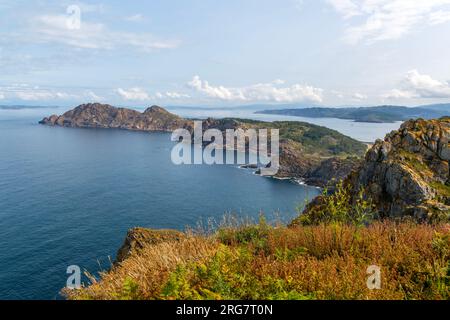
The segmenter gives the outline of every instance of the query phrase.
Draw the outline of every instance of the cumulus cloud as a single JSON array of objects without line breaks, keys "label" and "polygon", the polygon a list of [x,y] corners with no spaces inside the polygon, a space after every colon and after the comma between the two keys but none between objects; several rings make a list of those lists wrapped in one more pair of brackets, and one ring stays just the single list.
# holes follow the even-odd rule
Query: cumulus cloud
[{"label": "cumulus cloud", "polygon": [[132,88],[128,90],[123,89],[118,87],[117,92],[124,100],[141,101],[146,101],[151,99],[149,94],[142,89],[140,88]]},{"label": "cumulus cloud", "polygon": [[141,88],[132,88],[127,90],[120,88],[115,91],[125,100],[136,101],[146,101],[158,99],[172,99],[176,100],[181,99],[187,99],[191,97],[187,94],[173,91],[168,91],[163,93],[159,92],[155,93],[154,95],[150,94]]},{"label": "cumulus cloud", "polygon": [[382,96],[383,99],[407,99],[416,98],[416,97],[415,93],[405,90],[398,89],[394,89],[390,91]]},{"label": "cumulus cloud", "polygon": [[322,89],[306,85],[295,84],[289,87],[280,87],[281,83],[276,81],[271,83],[264,83],[256,84],[244,87],[234,87],[216,86],[210,85],[208,81],[202,80],[196,75],[187,85],[192,89],[193,89],[209,98],[227,101],[254,102],[261,102],[265,101],[276,102],[311,102],[318,103],[322,102]]},{"label": "cumulus cloud", "polygon": [[326,0],[347,22],[346,34],[344,39],[349,43],[354,44],[363,41],[370,43],[383,40],[397,39],[410,32],[413,27],[422,24],[436,24],[443,23],[450,20],[450,0],[428,0],[424,1],[404,0]]},{"label": "cumulus cloud", "polygon": [[428,75],[421,74],[416,70],[410,70],[406,75],[403,80],[401,84],[401,89],[394,89],[384,95],[383,97],[389,99],[424,98],[450,98],[450,85],[448,82],[442,81],[437,80]]},{"label": "cumulus cloud", "polygon": [[1,100],[5,99],[5,95],[4,94],[0,92],[0,100]]},{"label": "cumulus cloud", "polygon": [[1,35],[7,41],[13,40],[31,43],[49,43],[65,45],[81,49],[113,50],[122,47],[138,49],[146,52],[161,49],[169,49],[177,47],[180,41],[174,40],[161,40],[148,33],[143,33],[123,32],[110,30],[107,26],[101,23],[94,23],[86,21],[82,19],[78,29],[71,27],[67,15],[43,15],[31,20],[29,28],[15,33]]}]

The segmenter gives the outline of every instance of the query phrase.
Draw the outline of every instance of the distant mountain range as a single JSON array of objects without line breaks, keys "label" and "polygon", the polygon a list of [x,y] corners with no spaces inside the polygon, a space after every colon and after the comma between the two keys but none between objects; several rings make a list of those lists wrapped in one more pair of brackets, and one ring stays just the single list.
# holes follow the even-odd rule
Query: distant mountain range
[{"label": "distant mountain range", "polygon": [[271,114],[295,116],[300,117],[323,118],[336,118],[353,120],[357,122],[364,122],[381,123],[403,121],[420,118],[428,119],[432,119],[450,115],[450,103],[445,104],[434,104],[415,107],[395,106],[389,105],[369,107],[341,107],[337,108],[323,107],[309,107],[289,108],[265,110],[255,112],[258,114]]}]

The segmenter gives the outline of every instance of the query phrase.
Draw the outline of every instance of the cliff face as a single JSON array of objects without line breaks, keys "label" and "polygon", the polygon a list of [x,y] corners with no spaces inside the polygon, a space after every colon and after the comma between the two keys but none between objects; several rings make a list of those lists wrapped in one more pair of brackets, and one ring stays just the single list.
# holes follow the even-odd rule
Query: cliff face
[{"label": "cliff face", "polygon": [[[368,198],[372,200],[381,217],[390,217],[413,216],[420,220],[426,220],[436,216],[448,218],[450,213],[450,184],[449,171],[450,149],[449,143],[450,133],[450,118],[442,118],[438,120],[411,120],[404,123],[399,130],[392,132],[385,137],[384,141],[378,140],[368,152],[359,168],[350,175],[343,183],[351,188],[352,202],[356,202],[358,192],[363,189]],[[313,210],[315,205],[313,204],[306,211]]]},{"label": "cliff face", "polygon": [[187,121],[173,114],[158,106],[153,106],[149,108],[142,113],[134,110],[122,108],[118,108],[108,105],[95,103],[81,105],[67,112],[60,116],[53,115],[40,121],[41,124],[50,125],[55,125],[67,127],[94,128],[112,128],[145,131],[170,131],[187,126]]},{"label": "cliff face", "polygon": [[304,181],[308,184],[320,186],[327,186],[332,187],[333,182],[337,182],[344,179],[354,170],[359,166],[361,162],[361,158],[355,157],[350,157],[342,158],[334,157],[322,161],[318,166],[312,168],[312,170],[308,172]]}]

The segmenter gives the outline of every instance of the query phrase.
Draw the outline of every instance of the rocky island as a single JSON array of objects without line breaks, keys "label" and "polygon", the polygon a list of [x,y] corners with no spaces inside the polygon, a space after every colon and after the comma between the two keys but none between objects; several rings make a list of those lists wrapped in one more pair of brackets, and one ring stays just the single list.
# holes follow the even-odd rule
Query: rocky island
[{"label": "rocky island", "polygon": [[[323,186],[333,179],[340,179],[346,177],[357,164],[366,151],[366,145],[331,129],[303,122],[289,121],[267,122],[233,118],[217,119],[210,118],[203,121],[203,130],[212,129],[218,129],[224,132],[227,129],[258,129],[263,128],[280,130],[280,170],[275,177],[299,179],[311,185]],[[40,124],[52,126],[79,128],[118,129],[149,132],[156,131],[170,132],[181,127],[193,131],[193,119],[184,119],[158,106],[151,106],[143,112],[125,108],[119,108],[106,104],[92,103],[81,105],[61,115],[52,115],[41,120]]]},{"label": "rocky island", "polygon": [[93,103],[81,105],[59,116],[55,115],[42,119],[39,123],[44,125],[68,127],[79,128],[93,128],[116,129],[120,129],[140,131],[163,131],[168,132],[186,126],[188,122],[160,107],[156,106],[149,107],[142,113],[135,110],[124,108],[117,108],[106,104]]}]

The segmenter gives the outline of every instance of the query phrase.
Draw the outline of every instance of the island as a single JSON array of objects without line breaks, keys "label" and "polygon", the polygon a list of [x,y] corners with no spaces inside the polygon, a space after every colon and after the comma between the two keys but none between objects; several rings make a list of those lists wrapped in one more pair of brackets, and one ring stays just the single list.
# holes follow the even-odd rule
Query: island
[{"label": "island", "polygon": [[[279,129],[280,135],[280,168],[275,177],[296,179],[308,184],[319,186],[323,186],[333,179],[338,180],[344,178],[359,164],[360,160],[367,150],[367,145],[331,129],[303,122],[291,121],[285,121],[267,122],[236,118],[214,119],[210,118],[203,121],[203,130],[212,129],[218,129],[223,132],[227,129]],[[159,106],[152,106],[141,112],[132,109],[120,108],[105,104],[91,103],[81,105],[61,115],[52,115],[41,120],[40,124],[52,126],[79,128],[116,129],[151,132],[157,131],[170,132],[179,128],[184,128],[192,132],[194,119],[185,119],[171,113]]]}]

